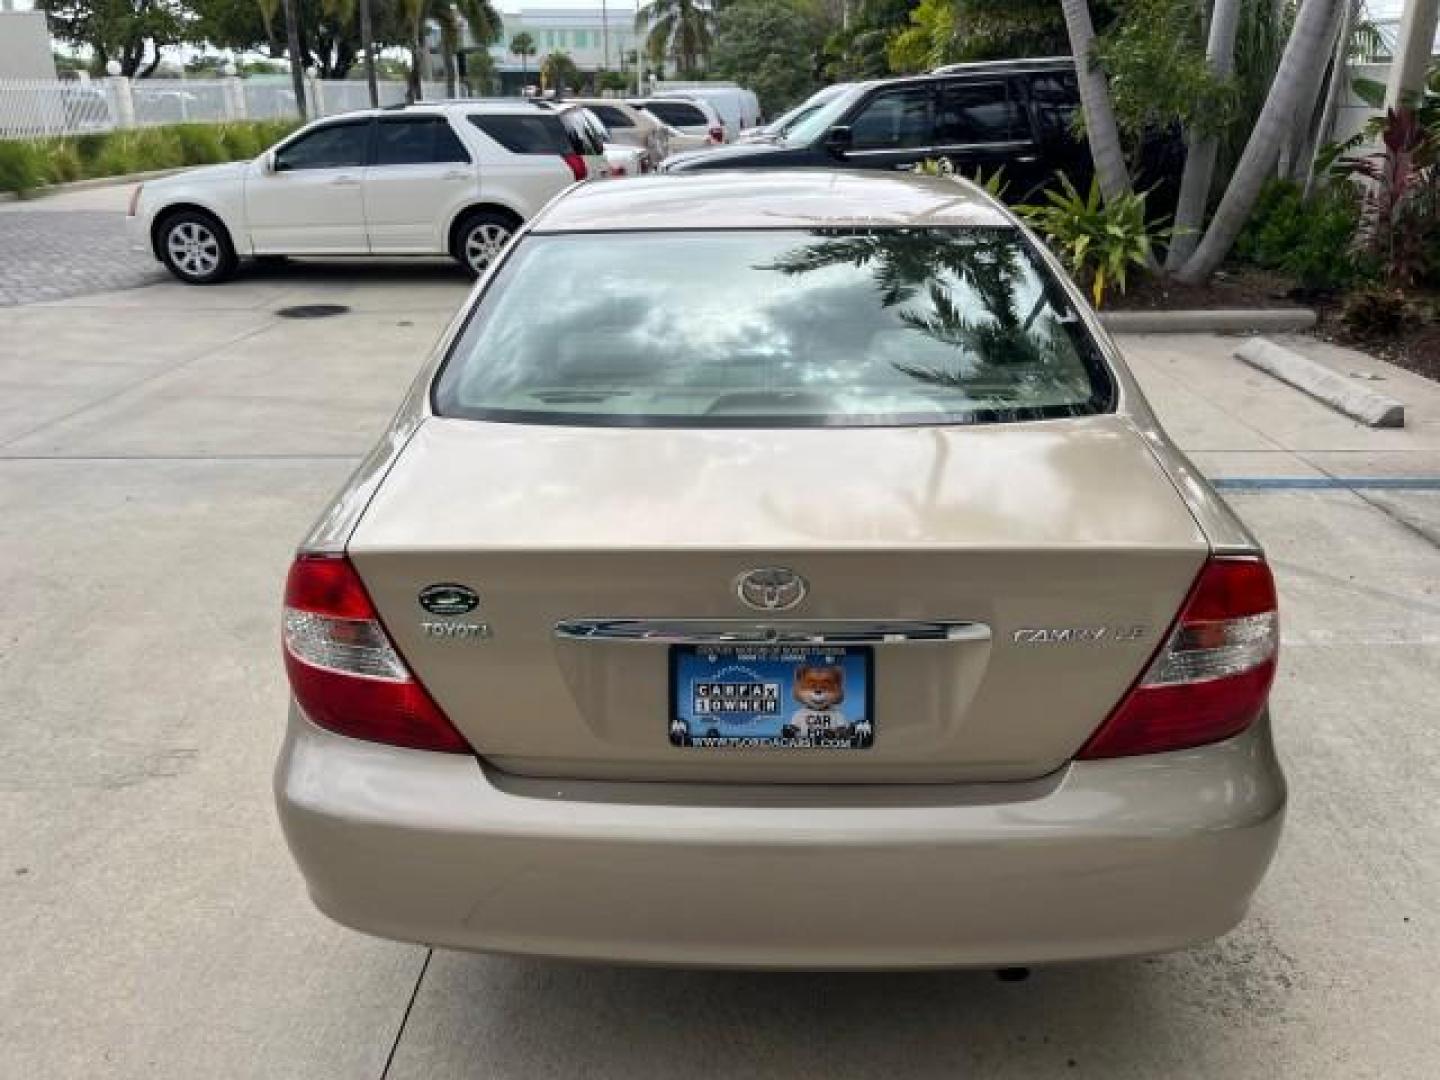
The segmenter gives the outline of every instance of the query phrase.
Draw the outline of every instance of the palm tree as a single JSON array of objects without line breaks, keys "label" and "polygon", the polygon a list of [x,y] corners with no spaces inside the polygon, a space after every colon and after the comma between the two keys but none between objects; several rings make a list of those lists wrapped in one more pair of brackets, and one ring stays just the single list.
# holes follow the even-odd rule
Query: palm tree
[{"label": "palm tree", "polygon": [[538,50],[534,38],[528,32],[522,31],[513,37],[509,45],[509,52],[520,57],[522,65],[522,85],[528,81],[528,70],[527,63],[528,57],[535,55]]},{"label": "palm tree", "polygon": [[[1187,150],[1175,215],[1172,237],[1165,264],[1167,271],[1176,271],[1195,250],[1208,203],[1219,143],[1215,135],[1190,132],[1187,136]],[[1215,0],[1211,15],[1206,54],[1209,73],[1218,81],[1228,80],[1234,69],[1234,48],[1243,0]]]},{"label": "palm tree", "polygon": [[1092,59],[1095,46],[1095,33],[1087,0],[1061,0],[1072,54],[1076,61],[1078,81],[1086,132],[1100,188],[1107,202],[1129,192],[1132,188],[1105,75]]},{"label": "palm tree", "polygon": [[462,20],[478,43],[487,44],[498,38],[502,19],[490,0],[458,0],[454,3],[444,0],[399,0],[404,23],[408,31],[411,56],[408,93],[411,101],[419,100],[423,96],[422,69],[427,50],[425,40],[427,23],[433,21],[439,26],[448,95],[453,96],[455,91],[455,55],[459,47]]},{"label": "palm tree", "polygon": [[546,90],[557,97],[563,96],[567,88],[577,88],[580,77],[580,71],[568,53],[558,50],[550,53],[545,57],[540,69],[542,80]]},{"label": "palm tree", "polygon": [[1264,183],[1274,172],[1281,144],[1285,141],[1307,91],[1318,84],[1318,71],[1328,61],[1331,45],[1344,0],[1303,0],[1266,101],[1217,210],[1197,249],[1174,276],[1183,283],[1201,283],[1213,273],[1230,249],[1253,208]]},{"label": "palm tree", "polygon": [[647,5],[636,10],[635,29],[646,33],[645,52],[658,63],[668,55],[674,55],[683,74],[692,75],[698,70],[700,60],[710,52],[715,13],[709,0],[651,0]]}]

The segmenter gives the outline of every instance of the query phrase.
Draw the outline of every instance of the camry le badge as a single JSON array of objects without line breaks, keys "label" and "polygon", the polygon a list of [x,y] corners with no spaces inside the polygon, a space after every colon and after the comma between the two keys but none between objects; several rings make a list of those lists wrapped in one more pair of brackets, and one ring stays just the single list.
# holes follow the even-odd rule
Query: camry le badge
[{"label": "camry le badge", "polygon": [[425,587],[419,592],[418,602],[425,611],[437,616],[452,616],[468,614],[478,606],[479,600],[477,593],[465,586],[451,583],[436,583]]},{"label": "camry le badge", "polygon": [[806,580],[798,574],[786,568],[771,567],[753,569],[741,574],[736,580],[736,592],[739,599],[750,608],[762,611],[782,611],[794,608],[805,598],[808,588]]}]

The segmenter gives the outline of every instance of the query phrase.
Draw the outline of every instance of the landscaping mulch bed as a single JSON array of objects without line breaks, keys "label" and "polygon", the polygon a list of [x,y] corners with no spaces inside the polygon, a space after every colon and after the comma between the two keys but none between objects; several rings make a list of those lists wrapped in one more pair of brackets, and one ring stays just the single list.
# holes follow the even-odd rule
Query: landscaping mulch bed
[{"label": "landscaping mulch bed", "polygon": [[1106,308],[1119,311],[1257,309],[1314,306],[1294,294],[1293,281],[1271,272],[1248,268],[1240,268],[1218,272],[1209,284],[1192,286],[1160,278],[1135,279],[1124,294],[1113,292],[1106,297]]},{"label": "landscaping mulch bed", "polygon": [[1440,381],[1440,324],[1427,321],[1412,326],[1396,337],[1381,339],[1359,337],[1349,333],[1333,317],[1322,324],[1320,335],[1326,339],[1364,351],[1371,355],[1430,379]]}]

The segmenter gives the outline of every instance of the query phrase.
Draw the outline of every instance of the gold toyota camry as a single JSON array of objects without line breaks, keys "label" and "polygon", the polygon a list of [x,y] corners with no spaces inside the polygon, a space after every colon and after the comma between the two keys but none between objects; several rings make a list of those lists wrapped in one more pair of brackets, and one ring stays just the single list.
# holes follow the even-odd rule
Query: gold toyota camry
[{"label": "gold toyota camry", "polygon": [[681,175],[573,188],[533,219],[480,281],[381,441],[303,541],[285,585],[282,647],[293,699],[275,783],[284,832],[317,907],[343,924],[377,935],[447,947],[629,962],[796,968],[998,966],[1158,952],[1219,936],[1240,921],[1278,843],[1286,794],[1265,705],[1278,658],[1273,579],[1256,541],[1162,432],[1115,347],[1052,256],[991,197],[947,178],[808,171]]}]

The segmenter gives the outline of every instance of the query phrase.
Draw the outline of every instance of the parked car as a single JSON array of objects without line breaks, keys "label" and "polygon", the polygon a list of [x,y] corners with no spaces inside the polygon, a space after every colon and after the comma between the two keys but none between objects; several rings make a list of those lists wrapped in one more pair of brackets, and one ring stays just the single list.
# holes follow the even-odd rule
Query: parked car
[{"label": "parked car", "polygon": [[763,123],[763,114],[755,92],[732,83],[707,81],[668,85],[654,94],[655,98],[670,98],[705,102],[714,108],[726,127],[729,139],[734,139],[741,131]]},{"label": "parked car", "polygon": [[293,699],[275,784],[283,830],[317,906],[347,927],[444,947],[649,963],[818,968],[1001,965],[1152,953],[1215,937],[1238,923],[1276,848],[1286,795],[1266,712],[1278,641],[1274,585],[1258,543],[1165,435],[1101,323],[1043,245],[974,184],[904,174],[798,170],[649,178],[571,188],[522,229],[449,332],[365,466],[342,488],[299,549],[284,592],[283,651]]},{"label": "parked car", "polygon": [[613,141],[640,147],[648,151],[652,161],[659,162],[670,154],[670,128],[654,116],[623,101],[603,98],[573,98],[568,99],[589,109],[606,127]]},{"label": "parked car", "polygon": [[553,112],[560,117],[571,140],[572,149],[584,158],[590,179],[600,179],[609,175],[609,166],[604,144],[609,138],[606,128],[586,107],[567,100],[536,99],[533,104]]},{"label": "parked car", "polygon": [[767,142],[777,141],[802,120],[811,115],[828,102],[851,88],[853,83],[835,83],[821,88],[803,102],[789,110],[770,123],[742,130],[735,141],[742,143]]},{"label": "parked car", "polygon": [[611,142],[607,142],[603,145],[609,169],[609,173],[612,178],[643,175],[654,171],[653,159],[647,149],[631,145]]},{"label": "parked car", "polygon": [[1087,149],[1076,133],[1074,118],[1080,107],[1073,63],[1068,57],[958,65],[935,74],[859,83],[796,124],[777,142],[722,147],[704,154],[675,155],[663,165],[664,171],[729,168],[791,168],[795,167],[909,169],[928,158],[946,158],[965,176],[982,171],[988,176],[1003,168],[1009,199],[1022,202],[1053,182],[1056,172],[1063,171],[1083,188],[1092,173]]},{"label": "parked car", "polygon": [[301,255],[350,256],[451,255],[474,274],[483,271],[524,221],[567,185],[609,172],[600,145],[589,146],[586,129],[536,105],[462,102],[360,111],[315,121],[252,161],[198,168],[136,187],[128,219],[132,247],[153,253],[180,281],[208,285],[230,278],[242,257]]},{"label": "parked car", "polygon": [[[707,102],[689,99],[655,98],[633,100],[631,103],[687,136],[703,140],[708,144],[724,144],[734,137],[734,132],[729,132],[715,108]],[[679,149],[672,144],[672,153]]]}]

